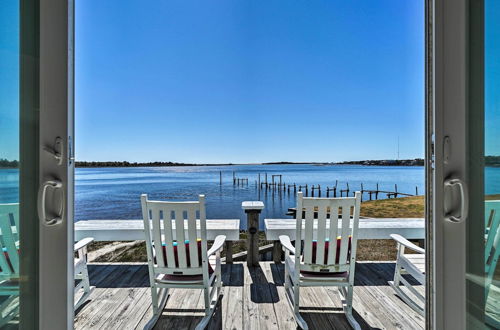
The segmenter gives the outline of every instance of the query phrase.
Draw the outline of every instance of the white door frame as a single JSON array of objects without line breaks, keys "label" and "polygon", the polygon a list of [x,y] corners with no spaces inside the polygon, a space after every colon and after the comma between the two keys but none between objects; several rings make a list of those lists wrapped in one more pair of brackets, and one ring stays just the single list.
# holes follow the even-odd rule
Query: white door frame
[{"label": "white door frame", "polygon": [[[432,236],[430,242],[431,251],[429,255],[431,266],[428,283],[430,283],[428,319],[428,329],[466,329],[466,292],[465,288],[466,256],[466,220],[457,223],[445,220],[445,214],[451,212],[457,214],[463,205],[467,207],[469,201],[457,197],[456,189],[445,190],[444,183],[446,179],[456,178],[468,186],[467,150],[467,119],[468,92],[467,88],[468,16],[468,0],[433,0],[432,5],[432,49],[429,53],[432,57],[432,82],[433,131],[434,165],[432,191],[432,218],[429,229]],[[449,197],[447,211],[445,207],[445,197]]]},{"label": "white door frame", "polygon": [[[73,271],[73,251],[74,191],[73,187],[74,171],[74,163],[72,159],[74,123],[73,72],[74,7],[73,0],[40,0],[40,47],[39,62],[40,108],[39,137],[40,141],[39,160],[39,183],[41,187],[48,180],[58,180],[62,183],[63,199],[60,194],[52,194],[56,189],[49,187],[46,199],[47,218],[53,218],[50,208],[56,213],[60,212],[59,205],[62,199],[63,210],[60,223],[48,226],[44,222],[40,209],[42,189],[39,193],[40,240],[39,245],[39,329],[73,329]],[[44,149],[54,147],[56,137],[60,137],[62,142],[61,146],[62,158],[61,162]]]}]

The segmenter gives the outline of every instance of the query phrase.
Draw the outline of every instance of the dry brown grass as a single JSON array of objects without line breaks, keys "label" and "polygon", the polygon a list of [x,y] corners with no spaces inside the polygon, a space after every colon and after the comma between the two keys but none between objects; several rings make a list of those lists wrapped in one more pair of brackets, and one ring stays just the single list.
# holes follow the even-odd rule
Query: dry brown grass
[{"label": "dry brown grass", "polygon": [[413,197],[407,197],[401,198],[370,201],[363,202],[361,208],[361,216],[379,218],[424,218],[424,196],[415,196]]}]

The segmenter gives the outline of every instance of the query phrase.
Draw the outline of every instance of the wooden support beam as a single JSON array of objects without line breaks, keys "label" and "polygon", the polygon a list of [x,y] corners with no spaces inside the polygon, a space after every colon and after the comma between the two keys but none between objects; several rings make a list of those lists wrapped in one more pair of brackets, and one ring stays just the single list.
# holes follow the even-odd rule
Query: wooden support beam
[{"label": "wooden support beam", "polygon": [[227,241],[225,242],[226,252],[226,259],[225,257],[226,264],[232,264],[233,262],[233,241]]},{"label": "wooden support beam", "polygon": [[243,201],[242,204],[242,208],[247,215],[247,245],[246,243],[247,251],[247,264],[249,267],[254,266],[258,266],[259,258],[259,248],[258,244],[259,236],[259,216],[261,212],[264,207],[264,203],[260,201]]},{"label": "wooden support beam", "polygon": [[281,263],[281,262],[283,259],[283,252],[282,247],[280,241],[274,241],[273,244],[273,249],[272,253],[273,261],[276,263]]}]

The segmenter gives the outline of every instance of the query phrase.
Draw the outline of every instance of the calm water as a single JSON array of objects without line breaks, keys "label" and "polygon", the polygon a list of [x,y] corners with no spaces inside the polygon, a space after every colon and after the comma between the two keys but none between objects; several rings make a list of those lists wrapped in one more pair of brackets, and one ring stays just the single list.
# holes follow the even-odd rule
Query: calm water
[{"label": "calm water", "polygon": [[[76,220],[95,219],[141,219],[140,194],[147,193],[151,199],[180,200],[196,200],[198,194],[206,194],[207,218],[240,218],[245,226],[245,217],[241,207],[241,202],[247,200],[262,200],[265,204],[264,217],[273,218],[285,217],[286,210],[295,205],[295,196],[292,192],[258,190],[255,183],[259,172],[262,178],[266,172],[270,182],[272,174],[282,174],[284,182],[300,185],[322,185],[322,196],[325,196],[325,187],[334,185],[337,179],[339,188],[345,189],[347,181],[352,190],[359,190],[362,182],[365,189],[374,189],[377,182],[381,190],[394,190],[394,184],[398,185],[398,192],[414,194],[416,186],[421,195],[424,191],[424,167],[343,166],[336,165],[326,166],[304,165],[239,165],[235,166],[206,167],[202,166],[185,167],[129,168],[77,168],[76,173]],[[18,202],[18,170],[0,170],[0,202]],[[487,168],[487,194],[500,193],[500,168]],[[240,187],[232,185],[232,171],[236,171],[236,177],[249,178],[249,184]],[[219,171],[223,172],[223,184],[219,185]]]}]

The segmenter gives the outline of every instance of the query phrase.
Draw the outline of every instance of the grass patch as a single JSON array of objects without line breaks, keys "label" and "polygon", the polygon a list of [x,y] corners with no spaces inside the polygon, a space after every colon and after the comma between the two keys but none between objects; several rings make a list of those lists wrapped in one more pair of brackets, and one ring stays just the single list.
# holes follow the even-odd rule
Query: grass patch
[{"label": "grass patch", "polygon": [[425,203],[424,196],[415,196],[413,197],[407,197],[401,198],[370,201],[363,202],[361,208],[361,216],[379,218],[424,218],[424,205]]}]

